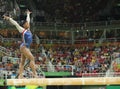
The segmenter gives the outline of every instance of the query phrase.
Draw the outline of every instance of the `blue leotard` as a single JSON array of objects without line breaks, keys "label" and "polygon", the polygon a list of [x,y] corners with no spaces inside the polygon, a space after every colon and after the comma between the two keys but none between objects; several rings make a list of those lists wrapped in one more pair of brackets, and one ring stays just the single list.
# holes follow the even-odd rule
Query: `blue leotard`
[{"label": "blue leotard", "polygon": [[30,48],[30,46],[32,42],[32,34],[30,30],[28,29],[29,30],[24,30],[22,33],[22,41],[23,41],[20,46],[20,47],[25,46],[28,48]]}]

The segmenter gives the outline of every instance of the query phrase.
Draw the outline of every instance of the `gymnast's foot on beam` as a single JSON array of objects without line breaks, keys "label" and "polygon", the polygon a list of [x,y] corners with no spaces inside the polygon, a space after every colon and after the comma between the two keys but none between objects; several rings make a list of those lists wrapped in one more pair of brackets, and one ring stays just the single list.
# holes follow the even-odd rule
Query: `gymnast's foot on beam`
[{"label": "gymnast's foot on beam", "polygon": [[37,74],[33,74],[33,78],[39,78]]},{"label": "gymnast's foot on beam", "polygon": [[31,78],[39,78],[37,74],[38,73],[30,73],[32,74]]},{"label": "gymnast's foot on beam", "polygon": [[18,77],[18,79],[24,79],[23,75],[21,73]]}]

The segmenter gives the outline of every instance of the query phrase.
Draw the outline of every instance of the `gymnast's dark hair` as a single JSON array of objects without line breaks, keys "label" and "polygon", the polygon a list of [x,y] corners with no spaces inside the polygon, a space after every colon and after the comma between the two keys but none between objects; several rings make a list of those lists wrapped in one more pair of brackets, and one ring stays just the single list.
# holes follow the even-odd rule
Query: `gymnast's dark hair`
[{"label": "gymnast's dark hair", "polygon": [[21,20],[20,22],[20,26],[22,26],[28,21],[24,20]]}]

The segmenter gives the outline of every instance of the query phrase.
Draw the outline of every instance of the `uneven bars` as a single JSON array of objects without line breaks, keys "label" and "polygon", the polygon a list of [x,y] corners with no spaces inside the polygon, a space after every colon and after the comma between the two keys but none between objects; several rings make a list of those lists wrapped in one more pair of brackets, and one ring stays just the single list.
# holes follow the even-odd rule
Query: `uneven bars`
[{"label": "uneven bars", "polygon": [[36,78],[30,79],[7,79],[7,84],[8,86],[13,85],[18,86],[33,85],[43,86],[50,85],[48,86],[53,85],[120,85],[120,77],[93,77],[91,78],[41,78],[37,79],[39,78],[35,79]]}]

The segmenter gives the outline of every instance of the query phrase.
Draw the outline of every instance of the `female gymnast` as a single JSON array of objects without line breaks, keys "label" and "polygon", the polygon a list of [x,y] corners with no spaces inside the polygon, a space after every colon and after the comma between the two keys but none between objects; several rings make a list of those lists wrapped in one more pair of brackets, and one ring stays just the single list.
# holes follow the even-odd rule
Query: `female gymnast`
[{"label": "female gymnast", "polygon": [[28,9],[26,12],[27,15],[26,20],[23,25],[24,26],[21,26],[14,20],[10,17],[5,15],[3,16],[5,20],[6,20],[13,24],[18,30],[21,34],[22,36],[22,42],[20,46],[21,57],[21,61],[19,67],[19,73],[17,74],[19,74],[18,78],[23,78],[23,75],[22,75],[24,68],[25,61],[26,59],[30,60],[30,61],[29,65],[32,70],[33,74],[33,77],[36,78],[37,78],[37,74],[35,64],[35,60],[33,55],[30,50],[30,46],[32,42],[32,34],[30,30],[30,15],[31,13]]}]

